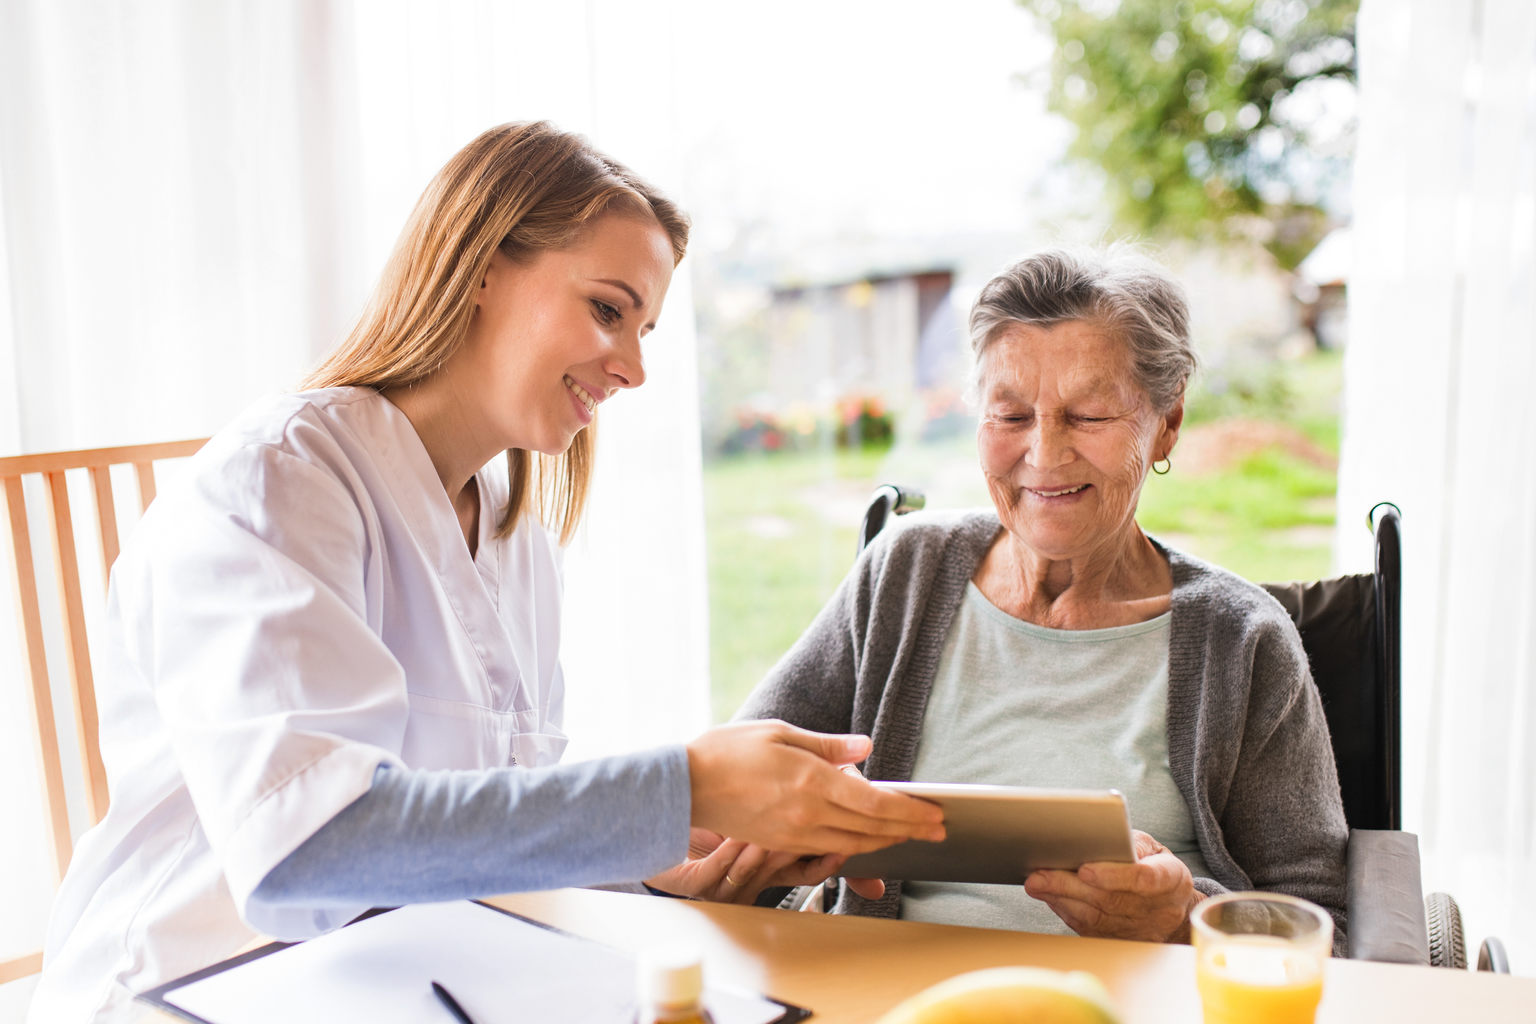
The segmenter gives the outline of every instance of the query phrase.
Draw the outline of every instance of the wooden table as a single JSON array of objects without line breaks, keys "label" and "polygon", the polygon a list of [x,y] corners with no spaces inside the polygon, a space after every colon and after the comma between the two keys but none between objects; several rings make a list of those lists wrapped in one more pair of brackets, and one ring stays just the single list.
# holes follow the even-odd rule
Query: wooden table
[{"label": "wooden table", "polygon": [[[559,928],[636,954],[659,939],[686,939],[705,952],[707,978],[752,988],[814,1011],[813,1024],[850,1024],[873,1021],[901,999],[949,976],[984,967],[1019,964],[1092,971],[1104,981],[1121,1009],[1126,1024],[1199,1024],[1201,1019],[1191,947],[1042,935],[730,906],[585,890],[503,896],[486,902]],[[1497,1022],[1536,1022],[1536,979],[1334,959],[1328,965],[1318,1024]]]}]

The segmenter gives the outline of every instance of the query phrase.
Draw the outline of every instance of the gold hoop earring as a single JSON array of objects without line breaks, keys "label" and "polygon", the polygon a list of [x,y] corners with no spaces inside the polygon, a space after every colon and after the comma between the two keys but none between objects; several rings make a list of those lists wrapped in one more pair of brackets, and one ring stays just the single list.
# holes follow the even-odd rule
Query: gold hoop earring
[{"label": "gold hoop earring", "polygon": [[1157,467],[1157,460],[1151,466],[1153,472],[1159,475],[1167,475],[1171,470],[1171,458],[1165,457],[1162,461],[1166,463],[1166,468],[1159,470]]}]

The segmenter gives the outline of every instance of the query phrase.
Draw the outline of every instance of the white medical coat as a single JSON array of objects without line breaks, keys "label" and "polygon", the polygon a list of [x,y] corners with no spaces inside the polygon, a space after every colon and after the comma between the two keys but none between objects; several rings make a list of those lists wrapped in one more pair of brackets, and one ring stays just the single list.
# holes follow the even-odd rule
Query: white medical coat
[{"label": "white medical coat", "polygon": [[338,388],[269,398],[246,412],[195,456],[187,482],[157,498],[113,568],[106,626],[95,649],[104,756],[111,789],[110,812],[79,843],[56,903],[31,1021],[137,1020],[132,995],[227,957],[257,933],[303,939],[340,925],[366,908],[327,912],[272,910],[248,901],[263,877],[328,820],[368,790],[378,765],[463,769],[554,764],[568,742],[560,729],[564,681],[557,661],[561,588],[558,547],[538,524],[524,520],[508,538],[493,537],[508,491],[504,458],[477,474],[482,504],[477,554],[472,558],[447,495],[412,425],[394,405],[369,388]]}]

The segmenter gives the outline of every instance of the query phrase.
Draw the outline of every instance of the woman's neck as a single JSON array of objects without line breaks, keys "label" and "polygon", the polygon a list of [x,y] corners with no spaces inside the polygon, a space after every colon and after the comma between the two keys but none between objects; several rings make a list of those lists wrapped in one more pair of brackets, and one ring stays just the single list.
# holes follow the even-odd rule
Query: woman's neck
[{"label": "woman's neck", "polygon": [[1000,532],[972,579],[990,602],[1016,618],[1050,628],[1088,629],[1137,624],[1167,612],[1171,604],[1172,575],[1168,562],[1133,521],[1103,544],[1083,554],[1068,558],[1051,558],[1029,548],[1020,538],[1006,530]]},{"label": "woman's neck", "polygon": [[457,394],[453,379],[445,372],[417,384],[386,390],[382,394],[402,412],[411,423],[428,455],[451,503],[470,549],[474,553],[480,502],[477,488],[471,486],[475,473],[496,455],[499,449],[483,427],[467,411],[474,407],[464,396]]}]

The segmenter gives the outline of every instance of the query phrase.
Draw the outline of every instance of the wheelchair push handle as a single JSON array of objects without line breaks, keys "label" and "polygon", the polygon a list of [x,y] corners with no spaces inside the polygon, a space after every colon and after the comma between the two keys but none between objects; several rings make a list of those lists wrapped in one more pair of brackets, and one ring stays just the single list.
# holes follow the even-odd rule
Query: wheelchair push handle
[{"label": "wheelchair push handle", "polygon": [[925,507],[926,499],[924,493],[917,488],[883,484],[873,492],[858,533],[856,553],[860,553],[883,529],[891,515],[902,515]]},{"label": "wheelchair push handle", "polygon": [[1401,519],[1401,510],[1395,503],[1386,501],[1376,503],[1367,514],[1367,528],[1374,535],[1378,530],[1378,520],[1377,511],[1381,509],[1391,510],[1382,512],[1380,519],[1384,520],[1390,517],[1394,522]]}]

